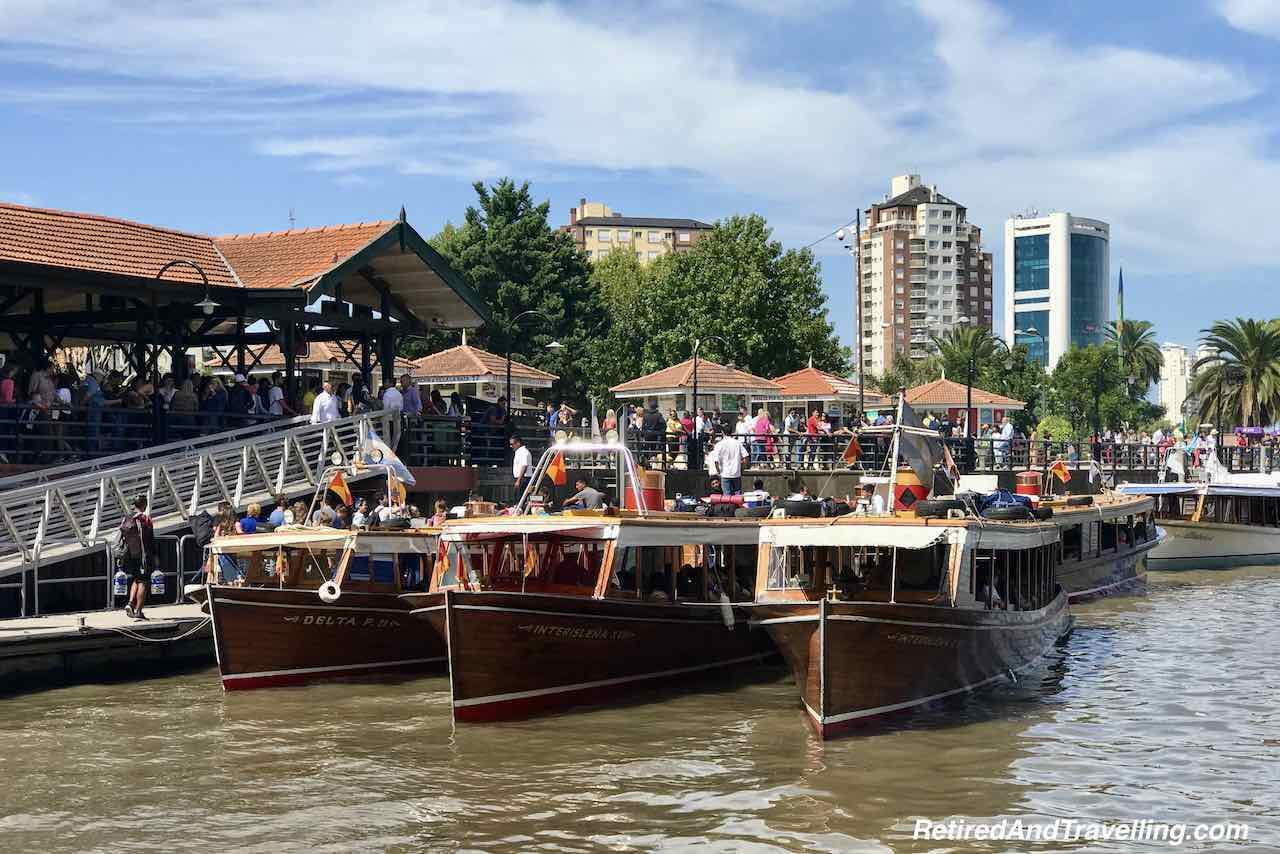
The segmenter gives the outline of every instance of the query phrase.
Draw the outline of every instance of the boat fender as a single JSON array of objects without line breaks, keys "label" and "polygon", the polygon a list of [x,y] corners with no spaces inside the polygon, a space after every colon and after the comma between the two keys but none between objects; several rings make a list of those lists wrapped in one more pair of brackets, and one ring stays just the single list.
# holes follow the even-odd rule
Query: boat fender
[{"label": "boat fender", "polygon": [[720,611],[726,628],[732,630],[735,625],[735,620],[731,604],[729,598],[724,593],[720,593]]},{"label": "boat fender", "polygon": [[330,604],[337,602],[341,595],[341,589],[334,581],[328,581],[321,585],[318,591],[319,598],[325,603]]},{"label": "boat fender", "polygon": [[113,595],[118,597],[127,595],[128,591],[128,577],[122,570],[118,570],[113,577],[113,582],[112,589]]},{"label": "boat fender", "polygon": [[159,568],[155,568],[150,576],[150,593],[154,596],[163,596],[165,592],[165,582],[164,575]]},{"label": "boat fender", "polygon": [[1069,506],[1088,506],[1093,504],[1093,497],[1089,495],[1078,495],[1068,497],[1065,503]]},{"label": "boat fender", "polygon": [[963,519],[967,516],[966,511],[952,508],[947,511],[946,518],[951,519]]},{"label": "boat fender", "polygon": [[915,515],[922,518],[949,518],[950,511],[956,510],[963,514],[966,509],[964,502],[957,499],[918,500],[914,505]]},{"label": "boat fender", "polygon": [[1042,521],[1046,521],[1052,518],[1054,514],[1053,508],[1045,506],[1042,506],[1035,508],[1033,512],[1036,519]]}]

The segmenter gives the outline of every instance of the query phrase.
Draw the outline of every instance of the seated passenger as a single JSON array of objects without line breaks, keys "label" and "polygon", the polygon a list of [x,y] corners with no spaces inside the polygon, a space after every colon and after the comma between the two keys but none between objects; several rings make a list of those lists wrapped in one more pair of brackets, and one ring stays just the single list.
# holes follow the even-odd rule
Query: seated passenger
[{"label": "seated passenger", "polygon": [[580,476],[575,481],[575,485],[578,491],[572,496],[565,500],[562,506],[566,509],[600,509],[604,507],[605,501],[604,494],[590,486],[585,477]]},{"label": "seated passenger", "polygon": [[990,608],[1004,608],[1004,603],[997,589],[992,588],[989,584],[984,583],[978,588],[977,601],[981,603],[990,603]]},{"label": "seated passenger", "polygon": [[660,570],[655,570],[649,577],[649,583],[646,593],[648,598],[655,601],[669,601],[669,595],[668,572],[665,568]]},{"label": "seated passenger", "polygon": [[698,575],[694,567],[689,564],[685,564],[680,568],[677,578],[677,591],[680,599],[701,599],[701,593]]}]

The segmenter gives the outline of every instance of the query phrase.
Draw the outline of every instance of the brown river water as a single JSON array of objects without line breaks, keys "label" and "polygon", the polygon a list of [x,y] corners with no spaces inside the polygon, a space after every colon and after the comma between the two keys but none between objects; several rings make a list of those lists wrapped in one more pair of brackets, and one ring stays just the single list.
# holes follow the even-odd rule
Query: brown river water
[{"label": "brown river water", "polygon": [[700,685],[697,693],[651,693],[624,705],[511,724],[451,727],[446,679],[328,685],[224,694],[212,670],[136,683],[71,687],[0,700],[0,852],[566,851],[703,849],[717,851],[1181,850],[1167,843],[914,841],[914,819],[1155,821],[1248,823],[1248,843],[1187,843],[1182,850],[1280,851],[1280,570],[1153,574],[1149,595],[1078,605],[1076,631],[1044,664],[1013,684],[824,745],[809,730],[788,674],[778,667]]}]

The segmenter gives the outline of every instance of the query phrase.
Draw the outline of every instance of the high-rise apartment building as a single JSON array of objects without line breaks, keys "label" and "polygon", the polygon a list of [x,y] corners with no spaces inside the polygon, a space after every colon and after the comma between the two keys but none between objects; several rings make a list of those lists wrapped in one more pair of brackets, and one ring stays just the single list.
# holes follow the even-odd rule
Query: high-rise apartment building
[{"label": "high-rise apartment building", "polygon": [[1166,342],[1160,347],[1163,358],[1159,382],[1159,401],[1166,411],[1166,418],[1176,424],[1181,420],[1183,407],[1187,397],[1192,363],[1185,346]]},{"label": "high-rise apartment building", "polygon": [[1004,334],[1008,345],[1024,344],[1050,370],[1070,347],[1103,343],[1110,315],[1109,264],[1109,226],[1105,222],[1073,216],[1069,213],[1052,213],[1046,216],[1013,217],[1005,222],[1004,260],[1005,274]]},{"label": "high-rise apartment building", "polygon": [[867,208],[859,244],[861,255],[859,291],[862,319],[860,348],[862,370],[877,375],[891,370],[896,357],[925,357],[933,350],[931,339],[963,323],[992,328],[992,255],[982,251],[981,230],[967,220],[966,207],[938,192],[936,186],[924,187],[918,174],[893,176],[889,195]]},{"label": "high-rise apartment building", "polygon": [[713,228],[711,224],[692,219],[674,218],[628,217],[613,211],[605,204],[598,202],[588,202],[585,198],[569,212],[569,223],[560,229],[571,234],[579,248],[592,260],[597,260],[614,251],[634,252],[639,262],[646,263],[664,254],[687,251],[703,236]]}]

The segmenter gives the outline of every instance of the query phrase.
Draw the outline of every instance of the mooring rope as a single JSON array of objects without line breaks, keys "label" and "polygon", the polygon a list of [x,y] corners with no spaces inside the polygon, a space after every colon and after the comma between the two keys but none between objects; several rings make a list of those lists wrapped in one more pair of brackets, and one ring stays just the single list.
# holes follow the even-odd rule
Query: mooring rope
[{"label": "mooring rope", "polygon": [[86,626],[85,629],[92,629],[116,632],[137,641],[149,643],[169,643],[182,640],[196,633],[211,623],[212,617],[206,616],[192,628],[177,636],[159,638],[149,637],[138,633],[128,628],[107,626]]}]

